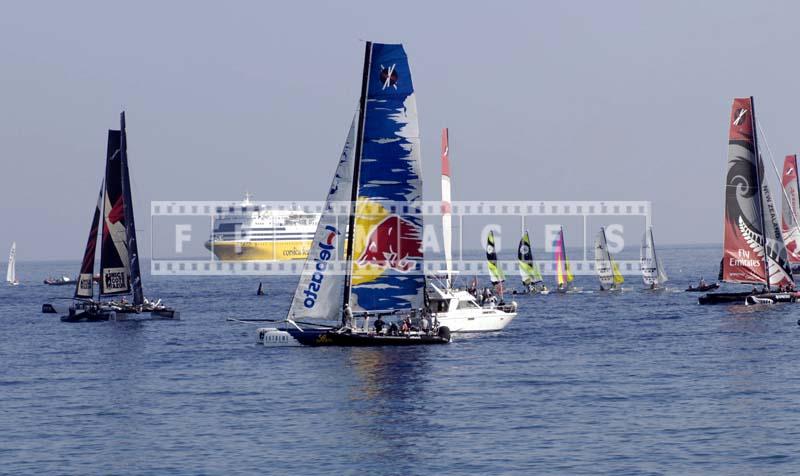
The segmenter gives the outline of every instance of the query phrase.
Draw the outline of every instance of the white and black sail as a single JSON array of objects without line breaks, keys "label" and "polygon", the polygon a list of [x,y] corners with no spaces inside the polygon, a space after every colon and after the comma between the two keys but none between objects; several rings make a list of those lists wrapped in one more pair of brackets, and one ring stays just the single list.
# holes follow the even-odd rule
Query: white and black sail
[{"label": "white and black sail", "polygon": [[603,228],[598,232],[595,238],[594,250],[595,252],[595,270],[599,278],[601,289],[605,290],[610,289],[613,285],[613,275],[612,266],[609,253],[608,253],[606,236]]},{"label": "white and black sail", "polygon": [[78,278],[74,296],[77,298],[93,298],[93,280],[95,261],[96,249],[101,211],[102,201],[104,194],[104,188],[102,184],[98,197],[83,258]]},{"label": "white and black sail", "polygon": [[661,261],[656,252],[654,243],[652,227],[648,227],[648,229],[643,235],[640,258],[640,264],[644,283],[648,286],[658,286],[665,283],[668,279]]},{"label": "white and black sail", "polygon": [[130,294],[130,265],[127,247],[127,229],[125,221],[125,209],[122,179],[122,164],[120,150],[121,135],[119,130],[108,130],[108,137],[106,166],[104,182],[105,186],[103,202],[103,221],[101,247],[100,268],[101,273],[100,296]]}]

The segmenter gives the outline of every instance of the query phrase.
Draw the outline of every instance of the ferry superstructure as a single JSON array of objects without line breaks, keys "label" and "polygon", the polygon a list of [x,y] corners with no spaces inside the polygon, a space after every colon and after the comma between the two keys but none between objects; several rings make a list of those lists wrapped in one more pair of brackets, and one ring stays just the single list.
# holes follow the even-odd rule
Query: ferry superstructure
[{"label": "ferry superstructure", "polygon": [[205,244],[206,248],[213,252],[217,259],[227,261],[280,261],[306,258],[312,243],[319,218],[319,214],[290,210],[269,210],[251,201],[251,195],[247,194],[242,202],[232,204],[227,207],[218,207],[215,212],[213,233],[210,240]]}]

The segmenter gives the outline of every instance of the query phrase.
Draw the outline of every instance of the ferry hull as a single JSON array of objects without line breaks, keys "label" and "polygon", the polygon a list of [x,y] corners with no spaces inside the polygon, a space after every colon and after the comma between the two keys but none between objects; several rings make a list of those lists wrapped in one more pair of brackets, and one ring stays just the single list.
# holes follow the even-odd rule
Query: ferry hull
[{"label": "ferry hull", "polygon": [[297,240],[295,241],[270,241],[248,242],[220,241],[210,242],[206,242],[205,247],[214,253],[217,259],[225,261],[281,261],[303,259],[307,257],[312,241],[308,240]]}]

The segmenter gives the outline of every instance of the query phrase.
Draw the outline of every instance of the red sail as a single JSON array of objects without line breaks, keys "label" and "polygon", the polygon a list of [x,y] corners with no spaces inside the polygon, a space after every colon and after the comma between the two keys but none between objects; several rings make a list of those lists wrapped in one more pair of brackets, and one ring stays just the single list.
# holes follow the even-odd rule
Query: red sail
[{"label": "red sail", "polygon": [[782,221],[781,219],[783,237],[787,249],[789,262],[793,264],[800,263],[800,224],[797,222],[800,217],[800,200],[797,167],[797,155],[789,155],[785,157],[782,179],[782,185],[783,189],[782,200]]},{"label": "red sail", "polygon": [[764,243],[764,227],[762,195],[760,186],[763,175],[763,167],[757,157],[757,146],[752,98],[734,98],[730,121],[728,159],[726,179],[724,233],[722,277],[726,282],[761,284],[767,283]]}]

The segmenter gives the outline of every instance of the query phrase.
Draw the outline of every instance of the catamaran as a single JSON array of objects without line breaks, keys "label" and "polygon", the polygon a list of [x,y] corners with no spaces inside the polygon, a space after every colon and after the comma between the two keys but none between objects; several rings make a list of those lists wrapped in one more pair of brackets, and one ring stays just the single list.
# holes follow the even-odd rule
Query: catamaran
[{"label": "catamaran", "polygon": [[[160,300],[153,303],[144,298],[135,228],[128,163],[125,113],[121,112],[121,130],[109,130],[108,135],[105,174],[99,193],[74,295],[74,303],[69,310],[69,314],[61,317],[64,322],[115,320],[128,319],[143,313],[149,313],[151,319],[179,319],[179,312],[161,304]],[[100,265],[100,284],[99,297],[117,297],[132,294],[132,303],[123,298],[119,301],[94,301],[94,268],[97,238],[100,227],[102,206],[102,235]]]},{"label": "catamaran", "polygon": [[12,241],[12,245],[10,249],[7,270],[7,274],[6,281],[9,285],[16,286],[20,283],[19,282],[16,276],[16,243]]},{"label": "catamaran", "polygon": [[662,285],[668,281],[663,265],[659,257],[657,256],[653,237],[652,226],[647,229],[643,236],[640,254],[640,263],[644,284],[650,289],[660,289]]},{"label": "catamaran", "polygon": [[[792,272],[772,199],[764,172],[764,168],[759,149],[753,98],[734,98],[730,121],[725,201],[723,257],[721,262],[720,277],[725,282],[763,286],[760,291],[754,287],[752,292],[710,293],[699,298],[700,304],[732,303],[750,304],[759,303],[792,302],[796,299],[795,292],[779,292],[793,287]],[[778,292],[771,292],[772,287],[778,287]]]},{"label": "catamaran", "polygon": [[619,291],[624,281],[624,279],[608,248],[607,239],[604,226],[602,226],[595,239],[595,267],[599,278],[601,291]]},{"label": "catamaran", "polygon": [[434,321],[441,326],[445,326],[453,333],[489,332],[503,330],[516,316],[516,302],[509,305],[482,305],[477,301],[476,296],[464,290],[456,289],[453,285],[452,249],[451,188],[449,134],[448,129],[443,129],[442,134],[441,161],[442,165],[442,201],[441,206],[443,233],[443,246],[445,258],[445,270],[443,282],[438,285],[431,279],[428,283],[428,291],[427,308]]},{"label": "catamaran", "polygon": [[549,291],[545,285],[538,265],[534,262],[532,248],[528,231],[526,230],[520,240],[518,247],[518,265],[519,271],[524,288],[523,293],[542,294],[549,294]]},{"label": "catamaran", "polygon": [[423,227],[419,135],[416,103],[407,56],[402,46],[366,42],[362,84],[357,118],[351,126],[312,244],[287,315],[285,329],[263,328],[257,331],[259,341],[265,344],[289,345],[298,343],[313,346],[357,346],[447,344],[450,340],[449,328],[432,325],[423,310],[425,285],[422,233]]},{"label": "catamaran", "polygon": [[486,250],[487,267],[490,275],[490,279],[493,286],[494,291],[500,295],[502,300],[504,289],[505,276],[503,270],[498,266],[497,259],[497,255],[493,231],[490,230],[487,237]]},{"label": "catamaran", "polygon": [[782,195],[782,233],[787,252],[788,259],[793,273],[800,270],[800,222],[797,217],[800,217],[800,182],[798,182],[797,161],[797,155],[787,155],[785,158],[782,179],[783,194]]},{"label": "catamaran", "polygon": [[575,292],[580,292],[580,289],[574,287],[573,285],[574,277],[571,271],[570,264],[566,251],[564,230],[562,225],[560,228],[558,238],[555,245],[556,273],[557,275],[557,285],[556,292],[560,293]]}]

